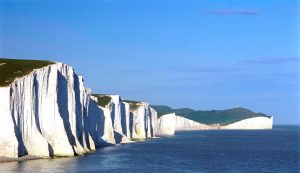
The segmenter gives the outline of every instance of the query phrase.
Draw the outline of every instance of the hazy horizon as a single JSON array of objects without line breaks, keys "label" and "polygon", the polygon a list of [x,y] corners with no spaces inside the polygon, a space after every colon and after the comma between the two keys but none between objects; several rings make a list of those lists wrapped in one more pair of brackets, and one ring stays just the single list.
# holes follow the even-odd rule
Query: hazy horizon
[{"label": "hazy horizon", "polygon": [[206,0],[202,1],[188,0],[146,0],[142,2],[135,0],[123,1],[119,0],[105,1],[28,1],[0,1],[0,57],[27,59],[44,59],[62,62],[74,67],[76,72],[84,77],[86,86],[92,89],[96,93],[105,93],[118,94],[126,99],[147,101],[154,105],[165,105],[175,108],[191,108],[197,110],[220,110],[239,106],[274,116],[274,124],[300,124],[300,91],[299,86],[300,80],[299,17],[300,5],[298,0],[286,1],[262,1],[238,0],[230,1],[222,0],[217,3]]}]

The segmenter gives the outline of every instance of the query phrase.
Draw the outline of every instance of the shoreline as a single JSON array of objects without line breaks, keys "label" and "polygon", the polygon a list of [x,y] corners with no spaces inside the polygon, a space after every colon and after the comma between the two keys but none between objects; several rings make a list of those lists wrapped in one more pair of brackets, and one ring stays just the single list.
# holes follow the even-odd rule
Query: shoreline
[{"label": "shoreline", "polygon": [[108,146],[124,145],[138,142],[142,142],[147,141],[153,139],[157,139],[161,137],[156,136],[154,137],[143,139],[139,139],[131,141],[129,141],[122,143],[116,144],[104,145],[98,148],[94,151],[90,152],[87,152],[86,154],[79,156],[60,157],[52,157],[54,158],[48,157],[43,157],[30,155],[26,155],[21,157],[16,158],[12,158],[0,156],[0,164],[3,163],[14,162],[18,162],[31,160],[46,159],[51,159],[64,158],[68,158],[81,157],[92,153],[96,151],[101,148],[110,147]]},{"label": "shoreline", "polygon": [[25,155],[27,156],[24,156],[16,158],[3,157],[2,155],[0,158],[0,163],[13,162],[17,162],[29,160],[45,159],[45,157],[34,156],[30,155]]}]

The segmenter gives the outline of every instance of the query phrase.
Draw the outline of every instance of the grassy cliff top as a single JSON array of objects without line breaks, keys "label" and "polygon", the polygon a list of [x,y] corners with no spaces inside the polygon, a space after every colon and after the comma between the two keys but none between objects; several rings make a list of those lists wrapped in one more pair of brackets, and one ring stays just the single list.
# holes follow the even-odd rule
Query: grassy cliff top
[{"label": "grassy cliff top", "polygon": [[132,112],[136,110],[141,106],[142,102],[130,100],[124,100],[124,102],[129,103],[130,107],[130,111]]},{"label": "grassy cliff top", "polygon": [[55,63],[50,61],[36,60],[31,60],[11,59],[6,59],[0,58],[0,87],[7,86],[13,82],[16,78],[22,77],[28,74],[34,70],[34,69],[38,69],[51,64],[53,64]]},{"label": "grassy cliff top", "polygon": [[104,107],[110,102],[112,98],[110,96],[101,94],[91,94],[97,98],[98,102],[97,102],[99,106]]},{"label": "grassy cliff top", "polygon": [[256,113],[248,109],[240,107],[236,108],[222,110],[218,110],[202,111],[200,110],[196,111],[192,109],[187,108],[177,109],[172,109],[171,107],[158,105],[154,105],[150,107],[153,107],[158,113],[158,117],[168,113],[175,113],[180,116],[205,124],[219,124],[224,125],[229,124],[245,119],[256,117],[266,117],[271,118],[265,114],[261,113]]},{"label": "grassy cliff top", "polygon": [[162,117],[160,116],[171,113],[176,113],[178,115],[186,115],[190,113],[195,112],[195,110],[188,108],[186,108],[174,109],[168,106],[158,105],[151,105],[151,107],[157,111],[157,113],[158,117]]}]

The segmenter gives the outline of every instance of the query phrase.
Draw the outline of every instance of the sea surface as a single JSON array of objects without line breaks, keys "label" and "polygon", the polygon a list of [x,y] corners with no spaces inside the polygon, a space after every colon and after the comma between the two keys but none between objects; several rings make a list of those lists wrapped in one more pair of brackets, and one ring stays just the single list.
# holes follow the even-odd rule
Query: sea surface
[{"label": "sea surface", "polygon": [[203,173],[258,173],[262,172],[269,173],[296,173],[300,172],[300,126],[275,126],[273,130],[250,130],[204,131],[178,132],[176,136],[149,140],[141,142],[104,147],[91,154],[86,155],[81,157],[33,160],[17,162],[0,163],[0,172],[107,172],[111,173],[130,172],[140,172],[144,173],[157,172],[170,173],[174,172],[179,173],[192,173],[196,172]]}]

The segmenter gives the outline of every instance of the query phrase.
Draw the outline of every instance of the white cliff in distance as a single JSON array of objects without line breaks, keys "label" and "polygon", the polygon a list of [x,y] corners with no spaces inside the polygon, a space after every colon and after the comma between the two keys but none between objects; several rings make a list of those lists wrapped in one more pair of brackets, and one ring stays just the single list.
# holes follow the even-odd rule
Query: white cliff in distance
[{"label": "white cliff in distance", "polygon": [[257,117],[249,118],[238,121],[237,122],[225,125],[213,124],[209,125],[200,123],[183,117],[179,116],[174,113],[169,113],[171,114],[166,114],[157,119],[157,135],[174,135],[176,131],[181,131],[202,130],[206,130],[227,129],[240,129],[238,130],[245,129],[243,130],[250,129],[272,129],[273,123],[273,117]]},{"label": "white cliff in distance", "polygon": [[134,102],[126,101],[129,103],[130,111],[129,122],[130,138],[135,139],[143,139],[156,136],[155,135],[157,115],[157,114],[155,110],[149,106],[149,103],[145,102]]},{"label": "white cliff in distance", "polygon": [[174,135],[175,133],[175,131],[181,131],[198,130],[211,129],[211,127],[207,125],[196,122],[185,118],[180,116],[175,115],[175,113],[172,113],[161,116],[157,121],[157,135]]}]

